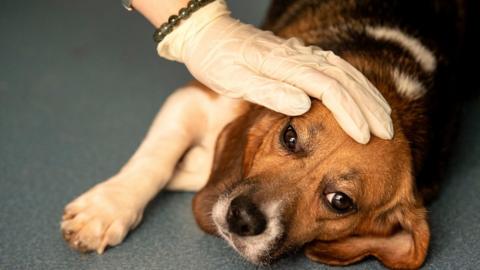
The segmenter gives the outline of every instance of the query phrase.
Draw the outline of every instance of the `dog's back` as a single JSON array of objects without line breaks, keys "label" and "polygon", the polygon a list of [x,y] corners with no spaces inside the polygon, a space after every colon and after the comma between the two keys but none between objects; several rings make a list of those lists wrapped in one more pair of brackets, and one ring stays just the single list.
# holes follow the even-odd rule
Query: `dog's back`
[{"label": "dog's back", "polygon": [[[292,34],[303,39],[307,43],[314,44],[334,51],[339,54],[345,51],[354,50],[366,50],[371,43],[370,36],[364,31],[367,26],[380,26],[396,28],[407,34],[417,38],[424,44],[435,52],[437,56],[452,58],[462,39],[464,28],[464,18],[465,4],[463,0],[427,0],[423,1],[407,0],[392,0],[388,1],[376,0],[348,0],[344,1],[326,0],[274,0],[264,25],[265,28],[285,37]],[[379,48],[379,44],[369,50],[370,51]]]},{"label": "dog's back", "polygon": [[443,173],[442,169],[457,127],[456,117],[460,103],[458,98],[462,89],[458,89],[454,83],[454,72],[462,44],[463,28],[463,1],[459,0],[446,1],[436,0],[427,1],[397,0],[385,1],[379,0],[347,1],[325,0],[274,0],[265,23],[265,28],[285,37],[295,36],[304,40],[307,44],[314,45],[333,51],[344,58],[365,74],[378,88],[389,102],[410,143],[415,165],[417,180],[417,186],[425,199],[429,200],[435,193],[438,181]]}]

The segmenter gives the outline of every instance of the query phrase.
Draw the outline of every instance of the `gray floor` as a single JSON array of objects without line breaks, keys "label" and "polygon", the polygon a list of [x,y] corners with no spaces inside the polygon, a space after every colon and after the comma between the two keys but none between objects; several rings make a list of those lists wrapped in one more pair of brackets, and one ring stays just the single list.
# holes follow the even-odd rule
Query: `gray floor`
[{"label": "gray floor", "polygon": [[[137,14],[128,14],[121,9],[118,1],[69,1],[59,0],[27,1],[3,0],[0,10],[0,269],[251,269],[255,268],[242,260],[221,240],[203,234],[195,225],[190,208],[192,193],[163,193],[149,206],[143,223],[121,246],[109,250],[103,256],[77,254],[66,246],[59,233],[59,221],[63,206],[81,192],[116,172],[138,145],[160,105],[171,91],[189,80],[190,76],[181,65],[168,62],[157,57],[151,40],[152,28]],[[480,178],[480,100],[472,100],[461,117],[465,119],[460,142],[449,171],[449,178],[439,199],[430,208],[432,235],[431,250],[424,269],[477,269],[480,262]],[[230,1],[235,15],[246,22],[259,23],[268,1]],[[300,254],[280,261],[270,268],[279,269],[327,269],[328,267],[310,263]],[[382,267],[374,259],[349,268],[352,269],[378,269]]]}]

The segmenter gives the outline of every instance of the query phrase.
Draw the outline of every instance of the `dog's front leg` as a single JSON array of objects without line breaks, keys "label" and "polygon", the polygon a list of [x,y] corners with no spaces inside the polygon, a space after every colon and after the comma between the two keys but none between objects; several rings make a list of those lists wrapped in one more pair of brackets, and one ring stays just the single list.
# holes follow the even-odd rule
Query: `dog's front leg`
[{"label": "dog's front leg", "polygon": [[211,94],[205,91],[202,86],[194,84],[178,90],[168,98],[154,122],[142,144],[130,160],[116,175],[92,188],[66,206],[61,224],[61,230],[66,241],[75,249],[82,251],[96,251],[101,254],[107,246],[113,246],[119,244],[130,230],[139,224],[145,207],[152,198],[167,184],[173,173],[176,165],[183,153],[194,144],[206,129],[203,125],[207,123],[205,108],[211,98]]}]

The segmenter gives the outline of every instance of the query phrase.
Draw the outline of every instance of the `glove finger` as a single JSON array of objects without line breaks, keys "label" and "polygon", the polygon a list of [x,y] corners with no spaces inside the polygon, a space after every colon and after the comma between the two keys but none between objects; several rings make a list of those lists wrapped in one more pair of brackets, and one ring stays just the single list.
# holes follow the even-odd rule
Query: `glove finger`
[{"label": "glove finger", "polygon": [[385,113],[385,111],[381,110],[372,112],[371,110],[366,110],[364,105],[360,105],[361,108],[364,115],[367,120],[371,133],[380,138],[387,140],[392,139],[394,134],[393,123],[389,114]]},{"label": "glove finger", "polygon": [[[340,69],[344,75],[348,75],[351,81],[354,81],[360,85],[361,85],[365,93],[367,93],[381,105],[390,115],[391,109],[388,103],[383,96],[377,89],[361,72],[346,61],[332,52],[330,51],[322,51],[323,54],[327,62],[331,64],[335,69]],[[350,80],[344,76],[341,78],[336,78],[341,82],[346,82]],[[320,50],[316,50],[317,54]]]},{"label": "glove finger", "polygon": [[309,110],[311,105],[310,97],[303,91],[289,84],[258,75],[258,74],[248,69],[242,71],[242,76],[236,80],[243,83],[232,86],[229,92],[243,93],[243,98],[248,101],[260,105],[289,116],[295,116],[303,114]]},{"label": "glove finger", "polygon": [[[332,67],[324,70],[327,75],[338,80],[344,87],[347,90],[362,112],[369,126],[370,131],[375,135],[383,139],[391,139],[393,136],[393,124],[390,115],[391,111],[390,107],[375,87],[369,83],[369,85],[360,83],[356,78],[350,78],[344,73],[343,69],[336,67]],[[369,81],[361,74],[359,74],[360,80]]]},{"label": "glove finger", "polygon": [[362,85],[352,81],[345,87],[349,92],[351,97],[355,100],[366,119],[369,126],[370,131],[375,135],[380,138],[385,139],[391,139],[394,133],[392,120],[390,116],[391,110],[389,106],[387,111],[384,106],[372,98],[371,93],[362,89]]},{"label": "glove finger", "polygon": [[358,105],[343,86],[335,80],[319,71],[310,67],[298,66],[295,71],[290,74],[286,80],[297,87],[304,90],[308,95],[318,99],[330,110],[339,124],[346,133],[358,142],[364,144],[368,142],[370,138],[370,133],[367,121],[365,118]]}]

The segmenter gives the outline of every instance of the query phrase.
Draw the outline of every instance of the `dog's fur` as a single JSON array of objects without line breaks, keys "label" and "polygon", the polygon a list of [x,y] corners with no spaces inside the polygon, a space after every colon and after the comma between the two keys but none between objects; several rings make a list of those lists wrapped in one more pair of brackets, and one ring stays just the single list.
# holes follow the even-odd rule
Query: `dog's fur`
[{"label": "dog's fur", "polygon": [[[83,251],[96,250],[101,254],[107,245],[118,245],[128,232],[140,222],[145,205],[164,187],[176,190],[200,190],[193,200],[193,211],[199,226],[206,232],[222,236],[245,258],[255,263],[267,263],[285,253],[306,245],[305,253],[312,260],[334,265],[346,265],[360,260],[367,256],[375,256],[388,268],[414,269],[422,265],[428,249],[429,231],[424,203],[435,193],[437,181],[441,174],[437,169],[448,152],[444,145],[452,139],[450,114],[455,111],[447,68],[456,55],[457,45],[451,42],[458,39],[457,30],[461,1],[392,1],[274,0],[264,27],[283,37],[297,37],[309,44],[332,50],[363,72],[382,93],[392,107],[395,135],[391,141],[373,137],[367,145],[357,144],[342,131],[328,110],[318,101],[313,101],[312,109],[301,117],[288,117],[261,107],[218,96],[197,82],[177,91],[167,100],[138,151],[118,174],[93,188],[66,206],[61,227],[65,238],[73,248]],[[261,234],[241,237],[230,230],[227,217],[232,200],[241,197],[248,198],[266,218],[266,228]],[[329,194],[344,192],[355,202],[355,207],[347,213],[338,213],[329,206]],[[287,125],[293,126],[298,134],[298,152],[287,151],[281,141],[281,137]]]}]

